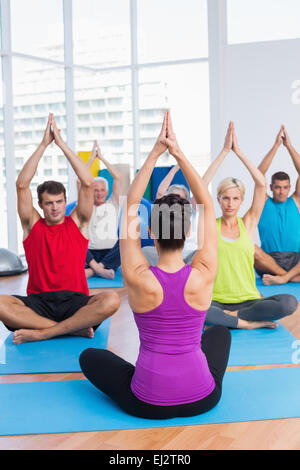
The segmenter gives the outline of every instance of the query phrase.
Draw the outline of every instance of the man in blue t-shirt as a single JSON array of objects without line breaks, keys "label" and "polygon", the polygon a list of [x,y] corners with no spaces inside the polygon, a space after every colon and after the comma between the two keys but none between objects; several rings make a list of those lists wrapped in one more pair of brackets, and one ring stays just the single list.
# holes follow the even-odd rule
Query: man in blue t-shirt
[{"label": "man in blue t-shirt", "polygon": [[[264,284],[283,284],[289,282],[300,282],[300,177],[298,177],[296,184],[295,192],[289,197],[291,187],[289,175],[284,172],[277,172],[272,177],[270,188],[273,196],[269,197],[266,193],[266,202],[260,220],[258,227],[261,243],[261,247],[255,246],[255,266],[256,270],[262,277]],[[300,156],[293,147],[284,126],[282,126],[276,138],[274,145],[258,167],[264,175],[269,168],[278,149],[282,143],[287,149],[292,159],[299,176],[300,174]]]}]

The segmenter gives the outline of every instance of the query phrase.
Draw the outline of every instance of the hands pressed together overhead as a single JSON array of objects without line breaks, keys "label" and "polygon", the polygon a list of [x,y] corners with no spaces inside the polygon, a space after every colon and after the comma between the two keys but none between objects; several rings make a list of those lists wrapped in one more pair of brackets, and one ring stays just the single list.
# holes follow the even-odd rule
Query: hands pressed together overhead
[{"label": "hands pressed together overhead", "polygon": [[[228,152],[231,150],[236,154],[240,153],[240,149],[237,142],[237,139],[235,131],[234,123],[231,121],[229,124],[225,139],[224,146],[224,150]],[[274,145],[278,148],[282,143],[285,147],[290,148],[291,146],[291,142],[284,125],[282,125],[279,132],[278,133],[275,140],[275,144]]]},{"label": "hands pressed together overhead", "polygon": [[95,140],[93,145],[92,152],[92,160],[95,160],[97,158],[101,161],[103,158],[103,156],[97,140]]},{"label": "hands pressed together overhead", "polygon": [[289,137],[287,133],[284,125],[282,125],[276,139],[276,143],[278,147],[282,144],[286,147],[288,148],[291,146],[291,142]]}]

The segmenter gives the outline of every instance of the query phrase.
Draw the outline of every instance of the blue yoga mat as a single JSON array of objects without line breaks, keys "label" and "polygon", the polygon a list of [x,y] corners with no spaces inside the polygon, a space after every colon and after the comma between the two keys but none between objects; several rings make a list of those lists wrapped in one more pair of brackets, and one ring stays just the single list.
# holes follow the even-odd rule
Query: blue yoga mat
[{"label": "blue yoga mat", "polygon": [[97,348],[106,348],[108,339],[110,320],[108,317],[95,332],[95,336],[91,339],[82,337],[68,336],[54,338],[44,341],[25,343],[19,345],[15,345],[12,340],[13,334],[9,335],[0,347],[0,375],[19,374],[48,373],[73,372],[81,372],[78,360],[80,353],[85,349],[90,347]]},{"label": "blue yoga mat", "polygon": [[112,280],[94,276],[87,279],[89,289],[94,288],[119,288],[123,287],[123,282],[120,269],[119,267],[115,274],[115,278]]},{"label": "blue yoga mat", "polygon": [[266,328],[251,330],[231,330],[232,341],[231,346],[228,366],[275,364],[289,364],[293,361],[292,357],[294,352],[293,345],[297,340],[284,326],[278,323],[278,328],[274,329],[264,329]]},{"label": "blue yoga mat", "polygon": [[186,418],[175,418],[167,420],[149,420],[131,416],[122,411],[116,404],[86,380],[52,382],[0,384],[0,435],[40,434],[49,433],[62,433],[163,427],[223,423],[300,417],[300,402],[299,398],[300,380],[300,368],[296,367],[286,368],[227,372],[224,377],[222,398],[216,407],[205,414]]},{"label": "blue yoga mat", "polygon": [[300,302],[300,283],[289,283],[281,285],[273,285],[267,286],[263,284],[262,280],[259,276],[257,279],[256,277],[256,284],[257,288],[261,294],[265,297],[268,297],[274,295],[283,294],[287,294],[294,295]]}]

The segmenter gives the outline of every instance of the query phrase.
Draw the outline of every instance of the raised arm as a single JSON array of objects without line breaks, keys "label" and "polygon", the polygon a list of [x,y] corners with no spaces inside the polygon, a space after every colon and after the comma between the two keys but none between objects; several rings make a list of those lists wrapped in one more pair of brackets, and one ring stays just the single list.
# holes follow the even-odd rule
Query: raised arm
[{"label": "raised arm", "polygon": [[287,149],[293,161],[295,167],[299,175],[297,181],[295,191],[293,195],[297,200],[298,205],[299,207],[300,201],[300,178],[299,180],[300,174],[300,156],[293,146],[289,137],[286,131],[285,126],[283,129],[283,135],[282,140],[284,145]]},{"label": "raised arm", "polygon": [[156,199],[158,199],[164,196],[170,185],[175,175],[178,171],[180,168],[178,164],[175,165],[175,166],[171,168],[171,169],[165,177],[161,182],[158,188],[156,195]]},{"label": "raised arm", "polygon": [[204,205],[204,218],[199,217],[198,236],[198,243],[203,242],[196,253],[191,264],[192,267],[199,270],[207,276],[206,279],[211,282],[215,277],[217,270],[217,238],[216,219],[213,201],[205,182],[187,159],[181,150],[177,142],[175,134],[173,130],[170,114],[168,113],[167,137],[166,141],[170,154],[173,155],[182,171],[195,198],[197,205]]},{"label": "raised arm", "polygon": [[282,143],[282,136],[284,128],[284,126],[281,126],[280,130],[277,135],[274,144],[270,150],[267,154],[263,159],[258,167],[259,171],[264,175],[265,175],[269,168],[278,150],[278,149]]},{"label": "raised arm", "polygon": [[266,181],[265,177],[261,172],[243,153],[238,145],[237,138],[233,127],[233,151],[241,161],[245,165],[252,177],[254,181],[255,185],[253,198],[252,203],[250,208],[244,216],[243,221],[248,232],[248,233],[254,241],[254,234],[265,203],[266,187]]},{"label": "raised arm", "polygon": [[77,205],[72,212],[71,216],[81,231],[83,231],[85,236],[87,236],[87,227],[92,213],[93,205],[93,189],[94,179],[89,169],[79,156],[74,153],[67,145],[62,138],[55,122],[54,118],[52,118],[52,125],[55,142],[65,155],[77,176],[80,182],[80,186],[78,196],[78,201]]},{"label": "raised arm", "polygon": [[221,152],[218,156],[211,164],[203,176],[203,180],[207,185],[207,187],[212,180],[223,161],[232,148],[232,134],[233,124],[234,123],[230,122],[228,127],[223,148]]},{"label": "raised arm", "polygon": [[295,167],[300,177],[300,156],[297,152],[293,146],[289,137],[286,131],[285,127],[283,127],[283,135],[282,140],[284,145],[287,149],[293,161]]},{"label": "raised arm", "polygon": [[123,207],[120,242],[120,248],[122,268],[122,273],[128,283],[135,282],[141,272],[145,269],[149,268],[149,264],[142,251],[140,237],[140,225],[139,221],[138,210],[140,203],[149,181],[158,158],[166,151],[167,147],[164,141],[166,137],[167,113],[165,113],[164,120],[160,134],[153,148],[140,170],[136,175],[129,189],[127,197],[127,204]]},{"label": "raised arm", "polygon": [[90,169],[93,163],[96,158],[97,154],[97,142],[95,139],[92,150],[91,155],[87,163],[86,164],[87,168],[89,168]]},{"label": "raised arm", "polygon": [[18,212],[23,230],[23,237],[26,238],[35,222],[41,217],[33,205],[32,194],[30,188],[30,184],[37,170],[38,165],[46,149],[54,139],[53,133],[51,131],[51,122],[52,116],[50,113],[42,141],[35,151],[27,161],[18,176],[16,183],[17,194]]},{"label": "raised arm", "polygon": [[297,179],[295,189],[295,191],[293,195],[296,200],[297,205],[300,212],[300,175]]},{"label": "raised arm", "polygon": [[119,199],[122,194],[122,176],[120,172],[111,164],[106,160],[102,154],[102,153],[98,144],[97,142],[96,149],[96,157],[100,159],[99,160],[103,162],[109,172],[113,178],[113,187],[112,191],[115,198],[119,203]]}]

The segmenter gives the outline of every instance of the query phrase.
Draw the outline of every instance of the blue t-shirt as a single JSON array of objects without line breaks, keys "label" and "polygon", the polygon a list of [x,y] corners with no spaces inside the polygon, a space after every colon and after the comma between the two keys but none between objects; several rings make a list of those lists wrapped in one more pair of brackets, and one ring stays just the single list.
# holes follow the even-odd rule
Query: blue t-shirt
[{"label": "blue t-shirt", "polygon": [[261,247],[266,253],[277,252],[300,252],[300,215],[299,210],[293,198],[291,196],[284,202],[275,202],[270,196],[266,201],[258,226],[261,243]]}]

